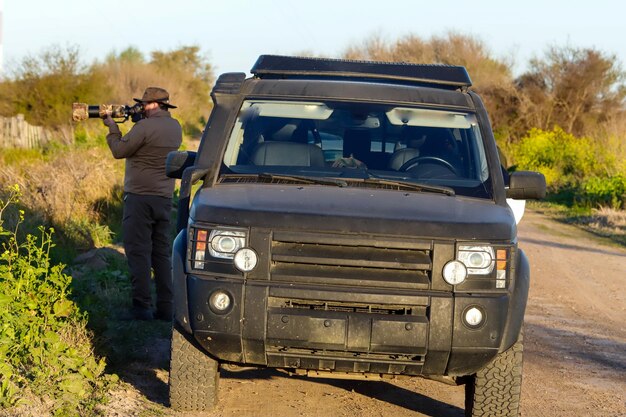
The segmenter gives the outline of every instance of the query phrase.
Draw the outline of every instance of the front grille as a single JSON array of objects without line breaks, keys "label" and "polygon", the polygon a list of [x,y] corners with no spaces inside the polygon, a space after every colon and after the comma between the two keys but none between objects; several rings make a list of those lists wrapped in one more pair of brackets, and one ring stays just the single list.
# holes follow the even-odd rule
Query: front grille
[{"label": "front grille", "polygon": [[277,282],[314,283],[330,285],[419,289],[430,289],[432,262],[432,242],[422,240],[371,236],[367,237],[356,237],[344,235],[317,233],[274,232],[271,247],[270,279]]},{"label": "front grille", "polygon": [[426,306],[399,306],[377,305],[333,302],[329,302],[302,300],[284,300],[279,307],[290,309],[312,310],[341,312],[352,313],[360,313],[375,314],[403,316],[410,315],[426,315]]}]

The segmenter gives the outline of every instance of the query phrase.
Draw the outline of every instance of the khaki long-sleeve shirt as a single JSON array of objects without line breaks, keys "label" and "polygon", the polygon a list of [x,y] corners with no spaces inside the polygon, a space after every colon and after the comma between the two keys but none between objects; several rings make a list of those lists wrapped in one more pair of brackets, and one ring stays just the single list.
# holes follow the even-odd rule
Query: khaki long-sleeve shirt
[{"label": "khaki long-sleeve shirt", "polygon": [[106,139],[113,156],[117,159],[126,159],[125,168],[124,191],[130,193],[145,195],[156,195],[171,198],[174,190],[175,180],[167,177],[165,173],[165,163],[167,154],[178,149],[182,141],[182,130],[180,124],[172,117],[168,111],[161,109],[148,117],[137,122],[126,135],[122,136],[118,125],[110,126]]}]

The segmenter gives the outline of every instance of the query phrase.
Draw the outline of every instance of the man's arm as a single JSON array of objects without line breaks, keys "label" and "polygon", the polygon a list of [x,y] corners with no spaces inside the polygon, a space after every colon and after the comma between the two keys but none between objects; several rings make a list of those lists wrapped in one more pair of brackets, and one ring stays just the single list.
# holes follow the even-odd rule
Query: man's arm
[{"label": "man's arm", "polygon": [[114,158],[119,159],[130,157],[141,147],[145,139],[145,133],[143,127],[139,123],[134,125],[126,135],[122,136],[120,129],[115,121],[109,117],[109,118],[104,119],[104,124],[109,127],[109,133],[106,137],[107,142]]}]

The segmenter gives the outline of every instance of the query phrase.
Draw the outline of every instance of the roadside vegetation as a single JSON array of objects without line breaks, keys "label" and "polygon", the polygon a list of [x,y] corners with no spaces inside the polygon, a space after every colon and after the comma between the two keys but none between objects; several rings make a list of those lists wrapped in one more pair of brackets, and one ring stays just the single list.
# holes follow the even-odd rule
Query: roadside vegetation
[{"label": "roadside vegetation", "polygon": [[53,264],[50,259],[50,250],[54,245],[52,240],[53,230],[40,226],[38,235],[27,234],[22,238],[18,236],[19,227],[24,220],[23,210],[13,210],[17,218],[13,229],[5,229],[5,218],[19,201],[21,194],[18,185],[5,190],[6,199],[0,199],[0,236],[2,240],[2,253],[0,257],[0,367],[0,407],[7,409],[17,407],[27,413],[31,410],[51,410],[53,415],[88,415],[105,397],[109,384],[116,382],[117,376],[105,373],[105,360],[94,355],[91,334],[87,329],[87,317],[72,299],[70,285],[73,278],[65,273],[63,264]]},{"label": "roadside vegetation", "polygon": [[[123,162],[112,159],[105,140],[106,130],[98,119],[75,124],[71,120],[71,102],[131,104],[150,84],[167,88],[177,109],[172,112],[184,127],[184,146],[192,148],[211,111],[210,89],[214,80],[212,66],[197,46],[184,46],[172,51],[155,51],[146,56],[133,47],[111,53],[99,61],[85,65],[77,48],[53,47],[23,60],[0,85],[0,115],[9,117],[22,113],[29,124],[44,126],[54,138],[39,149],[0,149],[0,184],[13,186],[0,189],[0,295],[0,405],[13,415],[106,415],[102,408],[111,391],[133,381],[134,363],[148,362],[165,373],[167,351],[151,357],[149,348],[170,337],[167,323],[151,323],[140,326],[118,320],[118,312],[128,306],[130,286],[124,256],[120,253]],[[523,74],[514,76],[512,59],[497,58],[482,40],[463,34],[451,33],[426,39],[411,35],[390,41],[376,35],[345,49],[344,58],[465,65],[485,103],[508,170],[537,170],[545,174],[550,192],[546,203],[531,206],[626,245],[626,98],[625,74],[617,58],[596,49],[552,46],[530,62]],[[130,128],[131,122],[121,125],[123,131]]]}]

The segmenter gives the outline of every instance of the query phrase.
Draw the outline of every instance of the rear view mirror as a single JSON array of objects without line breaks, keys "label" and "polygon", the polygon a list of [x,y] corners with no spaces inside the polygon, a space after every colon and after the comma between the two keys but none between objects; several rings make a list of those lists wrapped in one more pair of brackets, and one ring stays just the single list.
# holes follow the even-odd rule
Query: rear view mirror
[{"label": "rear view mirror", "polygon": [[189,167],[194,165],[196,154],[196,152],[190,151],[172,151],[167,155],[166,164],[166,177],[172,178],[181,179],[184,170]]},{"label": "rear view mirror", "polygon": [[546,183],[544,175],[540,173],[531,171],[515,171],[510,176],[509,188],[506,191],[506,197],[508,198],[525,200],[528,199],[541,199],[545,197],[546,193]]}]

